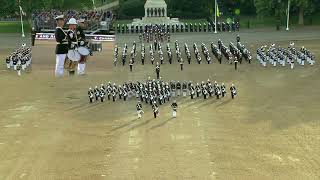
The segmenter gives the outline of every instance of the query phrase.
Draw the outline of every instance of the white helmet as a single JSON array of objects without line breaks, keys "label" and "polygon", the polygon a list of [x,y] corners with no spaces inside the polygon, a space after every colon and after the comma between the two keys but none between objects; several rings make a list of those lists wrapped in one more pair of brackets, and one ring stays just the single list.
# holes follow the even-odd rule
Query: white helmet
[{"label": "white helmet", "polygon": [[69,21],[67,23],[67,25],[77,25],[77,20],[74,18],[73,18],[69,19]]}]

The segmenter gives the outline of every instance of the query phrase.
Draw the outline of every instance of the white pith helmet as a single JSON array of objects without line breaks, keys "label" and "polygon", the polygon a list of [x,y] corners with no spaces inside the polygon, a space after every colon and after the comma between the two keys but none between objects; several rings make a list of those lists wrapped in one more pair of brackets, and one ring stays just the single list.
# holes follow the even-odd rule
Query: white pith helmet
[{"label": "white pith helmet", "polygon": [[68,25],[77,25],[77,20],[75,18],[71,18],[71,20],[70,18],[67,24]]}]

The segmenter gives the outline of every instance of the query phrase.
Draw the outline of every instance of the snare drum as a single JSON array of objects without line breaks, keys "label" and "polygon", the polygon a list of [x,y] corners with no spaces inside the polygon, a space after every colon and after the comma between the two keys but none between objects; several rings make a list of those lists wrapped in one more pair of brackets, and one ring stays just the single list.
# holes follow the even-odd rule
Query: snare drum
[{"label": "snare drum", "polygon": [[84,47],[80,47],[79,46],[78,51],[81,56],[88,56],[90,53],[91,52],[87,49],[89,48]]},{"label": "snare drum", "polygon": [[72,60],[70,61],[75,61],[76,62],[80,60],[81,58],[81,57],[80,53],[76,50],[69,50],[67,55],[68,59]]},{"label": "snare drum", "polygon": [[85,47],[80,47],[79,46],[78,51],[81,57],[80,56],[80,60],[79,63],[82,64],[86,63],[88,56],[90,53],[90,51]]}]

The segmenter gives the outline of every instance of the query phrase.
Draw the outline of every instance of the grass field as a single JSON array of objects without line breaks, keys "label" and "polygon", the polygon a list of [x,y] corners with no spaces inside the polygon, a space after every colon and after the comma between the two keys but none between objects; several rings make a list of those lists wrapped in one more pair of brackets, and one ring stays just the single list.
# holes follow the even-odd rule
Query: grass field
[{"label": "grass field", "polygon": [[[21,25],[20,21],[12,21],[14,22],[10,21],[9,22],[5,21],[0,21],[0,33],[21,33]],[[24,29],[26,33],[31,31],[30,30],[31,28],[29,23],[28,22],[24,22]]]}]

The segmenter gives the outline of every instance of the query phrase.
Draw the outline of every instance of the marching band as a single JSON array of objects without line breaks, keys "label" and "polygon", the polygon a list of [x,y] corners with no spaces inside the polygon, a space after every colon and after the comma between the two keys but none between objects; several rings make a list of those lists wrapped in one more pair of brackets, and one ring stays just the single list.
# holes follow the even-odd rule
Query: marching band
[{"label": "marching band", "polygon": [[[236,71],[238,67],[238,63],[242,64],[244,58],[248,64],[251,64],[252,57],[250,52],[240,41],[240,37],[238,34],[237,39],[237,43],[235,46],[231,41],[228,48],[220,39],[217,46],[212,41],[211,46],[211,52],[205,43],[201,43],[201,50],[196,43],[193,43],[193,52],[195,56],[195,60],[197,64],[202,64],[202,57],[203,55],[207,64],[212,64],[215,57],[221,65],[223,57],[227,60],[227,63],[236,65],[235,66]],[[165,64],[164,55],[164,51],[160,42],[155,42],[154,44],[150,42],[149,49],[149,55],[151,64],[156,64],[156,74],[158,79],[160,75],[160,65]],[[184,69],[184,61],[182,57],[182,51],[180,48],[179,42],[176,40],[174,43],[175,48],[176,58],[182,72]],[[136,59],[138,49],[135,42],[130,51],[130,57],[129,61],[130,71],[132,71],[132,66],[136,63],[135,59]],[[188,64],[192,64],[192,58],[191,51],[187,43],[184,43],[184,51]],[[173,63],[173,54],[169,43],[166,44],[167,59],[170,65]],[[141,52],[141,64],[145,66],[146,53],[146,49],[144,43],[142,43],[140,48]],[[125,66],[127,59],[128,46],[125,44],[122,50],[122,65]],[[114,65],[116,66],[118,60],[120,47],[117,44],[114,49]],[[156,53],[160,56],[157,59],[155,53]]]},{"label": "marching band", "polygon": [[[129,33],[133,34],[136,33],[140,33],[139,38],[142,39],[142,36],[146,40],[151,40],[152,42],[151,38],[156,37],[158,37],[155,35],[161,36],[165,39],[167,34],[168,35],[171,31],[171,33],[180,32],[213,32],[215,28],[215,23],[211,20],[213,19],[208,18],[207,20],[208,22],[183,23],[177,24],[149,24],[142,26],[144,25],[129,25],[121,24],[123,25],[117,24],[116,29],[118,34],[119,33]],[[235,32],[240,30],[240,26],[239,22],[217,22],[217,31],[222,32]],[[170,36],[167,37],[170,38]]]},{"label": "marching band", "polygon": [[311,66],[315,64],[315,56],[307,49],[303,46],[298,50],[294,47],[294,43],[292,41],[287,49],[278,46],[278,49],[275,44],[271,44],[269,47],[265,45],[257,49],[257,59],[260,64],[265,67],[266,67],[268,62],[275,68],[278,64],[284,67],[287,64],[289,64],[291,69],[293,69],[296,61],[300,66],[305,66],[306,62],[310,64]]},{"label": "marching band", "polygon": [[26,47],[26,44],[24,44],[19,48],[17,49],[8,56],[5,59],[7,69],[12,69],[16,71],[17,71],[18,75],[21,76],[21,70],[24,71],[31,65],[32,58],[31,47]]},{"label": "marching band", "polygon": [[[202,95],[204,99],[208,99],[215,95],[217,100],[225,97],[227,93],[225,84],[223,82],[220,86],[216,81],[212,84],[209,78],[206,83],[203,81],[199,84],[198,82],[195,87],[192,82],[184,81],[181,84],[180,81],[173,81],[167,82],[163,81],[161,77],[158,80],[149,78],[144,83],[139,81],[135,83],[131,81],[125,82],[121,85],[117,85],[114,83],[109,82],[105,85],[101,83],[100,87],[97,86],[93,89],[90,87],[88,91],[89,102],[91,103],[100,101],[103,102],[106,96],[109,101],[111,101],[111,96],[113,102],[120,100],[126,101],[132,99],[138,100],[137,109],[138,118],[142,118],[141,117],[143,113],[142,108],[142,103],[148,104],[152,107],[154,114],[155,118],[159,116],[159,106],[170,102],[171,97],[176,98],[180,96],[185,97],[189,96],[194,99],[196,93],[198,98]],[[233,100],[237,94],[237,89],[233,83],[230,88],[231,96]],[[176,117],[176,114],[178,106],[176,101],[174,101],[171,106],[173,110],[173,117]]]},{"label": "marching band", "polygon": [[[216,96],[216,100],[227,97],[227,89],[224,83],[220,85],[215,81],[213,83],[209,80],[194,84],[190,81],[173,81],[167,82],[163,81],[160,75],[160,66],[165,63],[164,52],[161,43],[165,41],[170,42],[170,34],[158,27],[150,27],[144,34],[140,34],[141,48],[141,64],[144,66],[147,52],[143,41],[149,42],[155,40],[148,45],[151,64],[155,64],[156,79],[151,80],[151,78],[142,83],[125,82],[121,85],[107,83],[106,86],[102,84],[93,88],[90,87],[88,91],[89,103],[102,102],[106,100],[115,102],[119,100],[127,101],[133,98],[139,101],[136,106],[138,118],[142,118],[143,111],[142,102],[151,105],[155,118],[159,117],[159,107],[164,104],[170,102],[171,97],[185,97],[190,96],[191,99],[199,98],[208,99]],[[57,26],[55,31],[56,45],[56,57],[55,76],[60,77],[64,75],[64,70],[67,70],[71,76],[77,71],[77,75],[84,75],[85,71],[87,58],[90,54],[84,31],[85,26],[84,19],[77,20],[73,17],[67,22],[68,30],[64,31],[65,20],[63,14],[55,18]],[[234,64],[236,71],[238,67],[238,63],[242,64],[244,59],[250,65],[252,58],[251,53],[240,40],[240,36],[236,36],[236,44],[230,42],[228,47],[219,39],[216,44],[212,42],[208,48],[204,43],[199,44],[193,43],[190,49],[186,42],[183,46],[188,65],[192,63],[192,50],[194,54],[195,63],[201,64],[203,60],[207,64],[212,64],[215,58],[221,65],[223,57],[230,64]],[[311,65],[315,65],[315,57],[309,50],[304,47],[298,49],[291,43],[287,49],[273,44],[269,46],[265,45],[257,50],[257,59],[259,63],[266,67],[268,62],[273,66],[289,64],[292,70],[296,62],[304,67],[306,63]],[[21,70],[25,70],[31,63],[31,49],[24,46],[12,53],[6,59],[6,64],[8,69],[12,68],[17,71],[19,76],[21,75]],[[173,52],[175,52],[177,61],[180,66],[180,70],[184,71],[184,61],[182,57],[182,51],[177,40],[174,43],[173,51],[167,42],[165,50],[167,54],[169,64],[173,64]],[[134,41],[132,48],[129,50],[126,43],[122,50],[122,65],[125,66],[128,56],[129,60],[130,71],[133,72],[133,67],[136,62],[137,51],[137,45]],[[233,83],[229,89],[232,100],[238,95],[238,90]],[[171,105],[173,118],[177,117],[178,104],[175,99]],[[114,49],[114,65],[117,66],[119,56],[120,48],[116,45]]]}]

